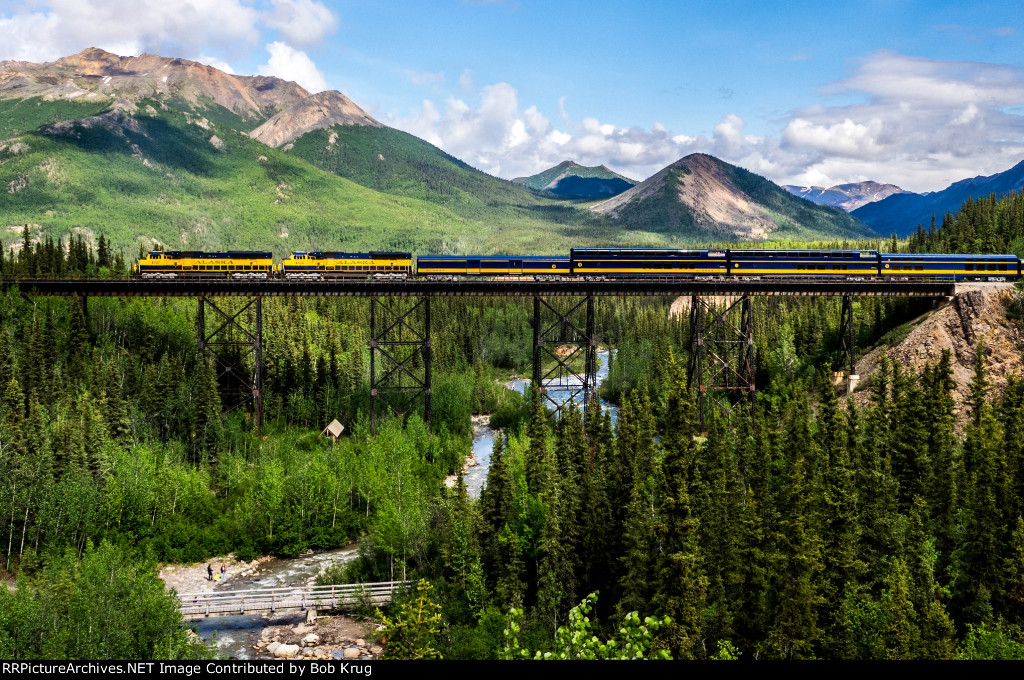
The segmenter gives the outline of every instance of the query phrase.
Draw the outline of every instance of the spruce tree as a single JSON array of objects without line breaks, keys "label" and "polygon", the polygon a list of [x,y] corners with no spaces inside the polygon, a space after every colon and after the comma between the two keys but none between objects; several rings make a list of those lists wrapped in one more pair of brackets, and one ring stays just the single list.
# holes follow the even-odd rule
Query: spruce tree
[{"label": "spruce tree", "polygon": [[849,435],[831,377],[831,372],[828,367],[820,373],[819,386],[821,403],[817,421],[816,443],[823,459],[823,499],[821,523],[823,553],[826,557],[821,589],[826,611],[832,614],[827,622],[826,648],[832,658],[843,658],[851,643],[847,638],[848,631],[836,615],[841,611],[843,602],[856,590],[863,567],[857,552],[860,536],[860,527],[858,521],[858,502],[855,478],[848,451]]},{"label": "spruce tree", "polygon": [[889,361],[884,355],[880,358],[878,371],[871,386],[872,405],[866,417],[865,434],[857,477],[857,482],[862,538],[860,553],[865,564],[866,584],[873,594],[880,595],[889,570],[887,562],[898,550],[898,530],[897,505],[898,485],[892,475],[891,462],[891,419],[892,405],[889,389]]},{"label": "spruce tree", "polygon": [[955,603],[964,620],[974,622],[986,622],[992,619],[1004,600],[1004,572],[1002,568],[1008,537],[1006,530],[1004,512],[1007,484],[1002,445],[1002,432],[988,399],[982,345],[979,341],[969,401],[971,406],[971,420],[965,428],[963,449],[967,482],[964,498],[964,524],[955,558],[958,575],[955,586]]},{"label": "spruce tree", "polygon": [[192,444],[193,460],[199,461],[200,454],[204,454],[208,460],[214,460],[221,443],[222,433],[221,404],[215,371],[209,360],[201,358],[198,365],[196,407],[192,428]]},{"label": "spruce tree", "polygon": [[821,569],[821,554],[819,540],[815,532],[811,503],[812,493],[804,453],[810,442],[789,441],[792,451],[786,466],[785,485],[781,492],[772,584],[774,603],[771,629],[764,643],[764,650],[769,656],[786,659],[808,658],[813,656],[822,633],[819,622],[819,610],[822,600],[818,585]]},{"label": "spruce tree", "polygon": [[663,631],[664,642],[675,658],[693,658],[703,655],[699,645],[703,631],[702,618],[708,581],[703,572],[699,541],[699,521],[691,509],[689,491],[696,452],[693,437],[693,406],[684,382],[677,380],[668,394],[665,412],[665,420],[663,476],[665,485],[657,525],[657,540],[662,550],[658,565],[656,601],[660,603],[660,612],[670,617],[671,622]]},{"label": "spruce tree", "polygon": [[934,542],[928,535],[924,523],[927,511],[924,499],[918,495],[914,500],[908,521],[905,543],[906,575],[910,601],[916,613],[919,635],[913,654],[914,658],[933,659],[947,659],[952,657],[955,629],[942,600],[945,592],[936,581],[936,571],[938,563]]}]

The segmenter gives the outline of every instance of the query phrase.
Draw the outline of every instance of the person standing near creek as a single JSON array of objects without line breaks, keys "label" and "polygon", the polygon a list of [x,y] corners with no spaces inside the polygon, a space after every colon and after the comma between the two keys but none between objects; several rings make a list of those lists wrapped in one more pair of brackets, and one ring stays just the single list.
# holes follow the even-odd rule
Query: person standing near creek
[{"label": "person standing near creek", "polygon": [[208,580],[211,581],[213,580],[213,572],[212,565],[208,563],[207,568],[208,576]]},{"label": "person standing near creek", "polygon": [[226,577],[226,565],[222,564],[220,568],[220,581],[224,581]]}]

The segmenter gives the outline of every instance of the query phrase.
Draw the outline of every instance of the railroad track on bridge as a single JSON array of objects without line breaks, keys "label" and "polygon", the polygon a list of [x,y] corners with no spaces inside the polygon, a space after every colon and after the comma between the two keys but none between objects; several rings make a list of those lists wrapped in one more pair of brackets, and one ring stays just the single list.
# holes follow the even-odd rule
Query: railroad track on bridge
[{"label": "railroad track on bridge", "polygon": [[411,585],[412,581],[391,581],[385,582],[259,589],[186,593],[178,594],[179,608],[184,618],[208,617],[214,615],[235,615],[286,610],[335,609],[364,603],[378,606],[390,602],[395,592],[404,590]]}]

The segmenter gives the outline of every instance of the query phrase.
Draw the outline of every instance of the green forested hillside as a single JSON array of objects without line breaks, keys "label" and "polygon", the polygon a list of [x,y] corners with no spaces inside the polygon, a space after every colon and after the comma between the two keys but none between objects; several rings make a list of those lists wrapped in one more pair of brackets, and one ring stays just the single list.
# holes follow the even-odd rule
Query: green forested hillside
[{"label": "green forested hillside", "polygon": [[619,240],[618,230],[604,218],[538,195],[519,185],[485,174],[413,135],[388,127],[336,125],[330,128],[308,133],[295,141],[289,153],[302,158],[314,165],[364,186],[389,194],[422,199],[442,206],[466,218],[484,220],[517,228],[539,225],[563,224],[578,229],[584,239],[588,233]]},{"label": "green forested hillside", "polygon": [[44,100],[34,97],[20,100],[0,100],[0,143],[14,136],[35,130],[43,125],[59,121],[93,116],[106,110],[110,105],[109,100],[89,101],[82,102],[71,100]]},{"label": "green forested hillside", "polygon": [[513,182],[550,195],[565,198],[583,198],[594,199],[605,198],[616,195],[634,186],[637,182],[613,172],[602,165],[591,167],[583,166],[571,161],[564,161],[555,166],[532,176],[515,178]]},{"label": "green forested hillside", "polygon": [[1024,255],[1024,194],[1013,192],[998,197],[994,194],[981,198],[968,198],[955,214],[946,214],[937,227],[934,219],[927,230],[919,224],[916,231],[907,239],[906,248],[908,252],[955,253],[1013,253],[1019,256]]},{"label": "green forested hillside", "polygon": [[[384,175],[376,184],[387,194],[316,168],[301,159],[260,144],[235,131],[174,109],[161,110],[157,102],[143,102],[133,118],[116,112],[82,123],[66,123],[61,132],[41,130],[22,135],[0,152],[0,187],[6,190],[0,213],[0,224],[6,225],[5,246],[19,241],[22,225],[31,223],[34,237],[40,230],[56,237],[70,233],[105,234],[116,248],[150,247],[155,239],[169,247],[222,248],[268,248],[279,254],[291,249],[394,248],[436,252],[494,252],[515,243],[516,249],[559,252],[579,243],[622,242],[618,230],[569,208],[536,198],[524,190],[446,160],[461,173],[454,177],[431,168],[423,169],[420,189],[403,184],[410,174]],[[354,178],[371,185],[365,174],[353,173]]]}]

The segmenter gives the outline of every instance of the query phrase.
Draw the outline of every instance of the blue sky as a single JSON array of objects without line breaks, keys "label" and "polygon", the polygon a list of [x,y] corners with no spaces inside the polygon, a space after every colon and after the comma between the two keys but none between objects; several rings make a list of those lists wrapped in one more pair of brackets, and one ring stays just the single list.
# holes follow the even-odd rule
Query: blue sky
[{"label": "blue sky", "polygon": [[505,177],[534,173],[567,158],[587,164],[602,163],[640,180],[687,153],[705,151],[781,182],[826,184],[873,179],[920,191],[939,189],[961,178],[1005,170],[1024,158],[1024,2],[787,2],[783,7],[761,2],[655,2],[637,3],[501,1],[374,2],[359,0],[0,0],[0,59],[50,60],[95,45],[124,55],[145,52],[196,59],[243,74],[268,73],[296,80],[310,89],[340,89],[382,122],[415,133],[483,170]]}]

